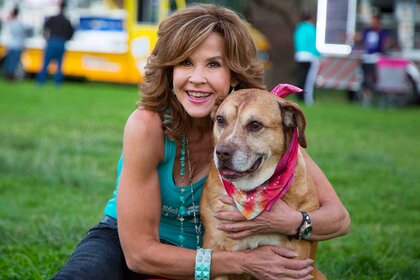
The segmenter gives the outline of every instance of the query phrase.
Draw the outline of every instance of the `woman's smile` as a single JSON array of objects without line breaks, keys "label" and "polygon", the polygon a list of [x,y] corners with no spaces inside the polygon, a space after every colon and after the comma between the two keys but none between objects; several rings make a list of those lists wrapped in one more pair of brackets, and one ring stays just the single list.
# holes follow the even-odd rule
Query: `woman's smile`
[{"label": "woman's smile", "polygon": [[204,102],[208,101],[211,96],[211,93],[209,92],[193,90],[186,90],[187,96],[188,96],[188,100],[193,103],[204,103]]}]

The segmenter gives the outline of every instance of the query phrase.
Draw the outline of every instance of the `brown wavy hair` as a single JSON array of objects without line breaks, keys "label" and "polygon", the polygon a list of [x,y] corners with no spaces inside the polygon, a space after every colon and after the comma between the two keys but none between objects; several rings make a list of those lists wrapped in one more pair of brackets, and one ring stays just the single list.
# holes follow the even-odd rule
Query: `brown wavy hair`
[{"label": "brown wavy hair", "polygon": [[183,9],[179,10],[163,20],[159,26],[157,42],[149,58],[145,70],[144,83],[140,85],[141,99],[137,106],[146,109],[159,112],[163,121],[163,128],[165,135],[171,139],[180,139],[181,135],[190,127],[190,118],[172,92],[173,86],[172,81],[173,67],[188,58],[212,32],[216,32],[224,38],[225,45],[224,58],[238,84],[234,89],[253,88],[265,89],[264,80],[264,72],[262,64],[258,59],[255,44],[247,27],[247,23],[234,12],[226,8],[210,4],[196,4]]}]

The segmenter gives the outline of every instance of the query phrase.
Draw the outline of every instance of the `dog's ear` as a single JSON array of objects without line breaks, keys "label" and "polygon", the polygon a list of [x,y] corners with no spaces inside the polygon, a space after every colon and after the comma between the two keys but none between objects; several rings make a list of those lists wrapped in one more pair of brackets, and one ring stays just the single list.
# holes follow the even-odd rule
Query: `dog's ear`
[{"label": "dog's ear", "polygon": [[298,138],[300,146],[306,148],[307,144],[305,134],[306,124],[306,120],[303,112],[298,105],[294,103],[289,101],[281,100],[279,103],[283,124],[287,128],[293,128],[297,127],[299,134]]}]

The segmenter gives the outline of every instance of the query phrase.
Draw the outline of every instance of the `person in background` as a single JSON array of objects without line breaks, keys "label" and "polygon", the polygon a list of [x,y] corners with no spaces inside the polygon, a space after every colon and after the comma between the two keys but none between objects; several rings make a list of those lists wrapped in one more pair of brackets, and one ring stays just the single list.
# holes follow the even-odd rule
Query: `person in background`
[{"label": "person in background", "polygon": [[301,21],[296,27],[294,34],[295,60],[298,65],[298,77],[297,86],[304,89],[305,92],[298,95],[300,100],[304,100],[305,104],[310,105],[315,101],[313,95],[316,77],[319,69],[319,60],[320,54],[316,47],[316,31],[315,18],[310,12],[302,12]]},{"label": "person in background", "polygon": [[5,57],[4,66],[4,73],[6,80],[11,81],[16,80],[16,73],[20,60],[21,55],[24,48],[24,44],[26,35],[26,31],[24,25],[18,20],[19,10],[16,6],[12,11],[10,16],[10,20],[6,22],[5,26],[6,38],[6,44],[7,52]]},{"label": "person in background", "polygon": [[376,83],[377,78],[376,75],[376,63],[380,55],[385,55],[390,46],[391,42],[390,34],[386,30],[382,29],[381,22],[381,15],[377,12],[372,16],[370,24],[367,28],[363,29],[361,33],[356,33],[355,41],[363,44],[364,52],[362,59],[362,68],[364,76],[364,82],[366,87],[373,89]]},{"label": "person in background", "polygon": [[69,20],[64,16],[65,1],[61,2],[59,7],[60,9],[58,15],[48,18],[44,25],[44,36],[46,40],[46,47],[44,51],[44,55],[43,64],[41,70],[37,76],[37,82],[41,84],[45,83],[47,76],[48,66],[52,60],[55,60],[57,64],[57,68],[56,72],[54,76],[54,81],[56,85],[60,85],[63,81],[62,64],[63,58],[65,51],[65,43],[70,40],[74,33],[74,29]]},{"label": "person in background", "polygon": [[381,17],[379,13],[375,13],[371,19],[370,26],[362,30],[361,38],[360,38],[363,44],[366,55],[384,55],[389,47],[390,43],[390,35],[387,30],[382,29],[381,22]]},{"label": "person in background", "polygon": [[[265,89],[262,63],[258,59],[256,48],[245,21],[230,9],[210,4],[198,4],[176,11],[159,24],[158,39],[146,67],[144,82],[141,86],[141,99],[139,105],[127,120],[123,138],[123,152],[118,165],[117,185],[113,196],[108,202],[104,210],[105,217],[85,235],[67,262],[53,279],[146,279],[152,275],[172,279],[208,279],[222,275],[247,273],[258,279],[311,279],[312,259],[297,260],[293,258],[294,252],[275,246],[263,246],[255,249],[238,252],[212,252],[201,247],[203,230],[199,210],[201,190],[208,174],[213,149],[212,134],[213,122],[210,116],[219,102],[236,89],[256,88]],[[258,233],[278,232],[295,238],[303,221],[302,213],[292,209],[279,199],[270,211],[266,211],[250,222],[237,211],[218,211],[216,218],[223,220],[224,226],[223,230],[229,232],[231,238],[238,238]],[[350,217],[327,178],[305,152],[309,173],[313,178],[320,201],[320,208],[309,213],[313,226],[312,240],[324,240],[346,234],[349,229]],[[223,203],[234,203],[224,196]]]}]

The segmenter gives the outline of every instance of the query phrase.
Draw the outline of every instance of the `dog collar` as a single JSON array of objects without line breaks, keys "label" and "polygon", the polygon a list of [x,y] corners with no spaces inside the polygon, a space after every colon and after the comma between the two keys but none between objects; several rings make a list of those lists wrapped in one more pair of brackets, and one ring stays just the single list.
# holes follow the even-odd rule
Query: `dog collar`
[{"label": "dog collar", "polygon": [[294,128],[288,148],[281,158],[272,177],[263,184],[248,192],[237,189],[232,182],[226,180],[219,174],[220,178],[224,185],[226,191],[229,196],[233,198],[237,208],[244,216],[247,219],[253,219],[265,210],[270,210],[273,204],[287,192],[290,187],[293,180],[295,167],[297,162],[298,148],[298,136],[297,128]]}]

